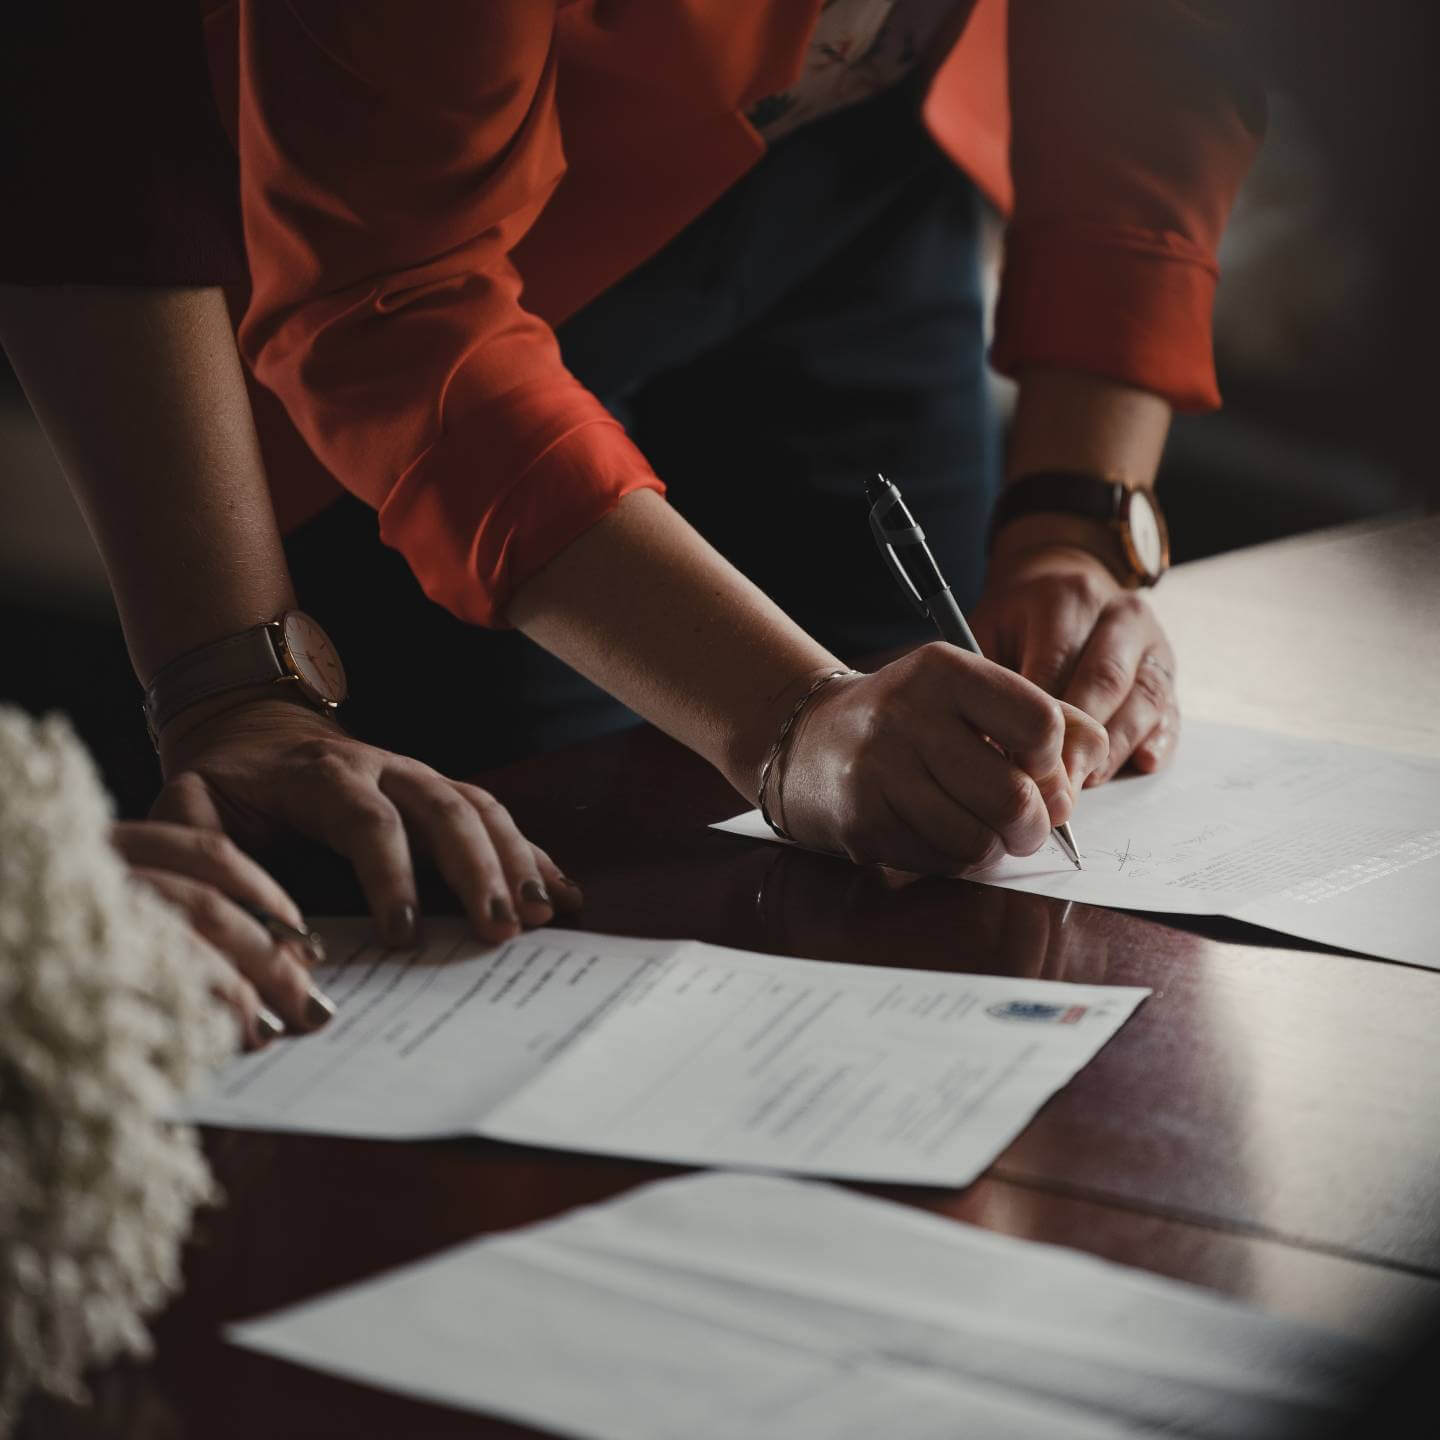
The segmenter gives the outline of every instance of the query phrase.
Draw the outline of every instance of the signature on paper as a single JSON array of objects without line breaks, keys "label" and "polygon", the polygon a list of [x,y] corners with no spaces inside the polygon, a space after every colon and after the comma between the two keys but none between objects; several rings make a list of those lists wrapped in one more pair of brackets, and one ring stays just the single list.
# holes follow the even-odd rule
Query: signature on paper
[{"label": "signature on paper", "polygon": [[1127,837],[1123,848],[1111,850],[1099,849],[1094,853],[1112,856],[1116,862],[1117,872],[1131,878],[1140,878],[1148,874],[1152,852],[1148,850],[1140,851],[1135,850],[1132,839]]}]

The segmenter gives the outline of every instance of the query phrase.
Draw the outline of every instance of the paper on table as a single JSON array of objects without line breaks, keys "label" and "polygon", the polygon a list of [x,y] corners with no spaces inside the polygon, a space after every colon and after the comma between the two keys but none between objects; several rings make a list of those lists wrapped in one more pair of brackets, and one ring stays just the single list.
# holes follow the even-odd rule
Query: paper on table
[{"label": "paper on table", "polygon": [[470,1133],[518,1142],[700,1164],[723,1164],[862,1178],[959,1185],[976,1178],[1034,1114],[1108,1041],[1149,990],[813,962],[683,942],[639,941],[549,928],[487,951],[449,926],[411,955],[368,948],[353,923],[320,922],[335,959],[318,976],[340,1005],[326,1029],[232,1062],[186,1114],[204,1123],[394,1138]]},{"label": "paper on table", "polygon": [[469,1245],[226,1332],[244,1346],[412,1395],[499,1414],[590,1440],[751,1437],[773,1440],[951,1440],[960,1433],[996,1440],[1097,1440],[1153,1432],[1234,1439],[1314,1431],[1313,1422],[1362,1384],[1373,1357],[1366,1347],[1186,1286],[1059,1248],[1019,1240],[824,1185],[757,1176],[710,1174],[663,1181],[551,1222]]},{"label": "paper on table", "polygon": [[532,932],[496,949],[483,949],[458,922],[431,922],[424,946],[408,953],[376,947],[368,921],[329,918],[316,923],[332,959],[313,968],[314,980],[337,1004],[337,1014],[325,1028],[308,1037],[285,1040],[227,1065],[210,1091],[186,1109],[190,1119],[233,1127],[302,1131],[396,1139],[464,1133],[604,1013],[639,975],[674,948],[673,942],[636,940],[553,930]]},{"label": "paper on table", "polygon": [[492,1138],[639,1155],[677,1162],[758,1167],[858,1178],[964,1185],[979,1175],[1049,1097],[1071,1079],[1130,1015],[1148,990],[802,961],[692,943],[683,947],[575,1043],[487,1118],[482,1132]]},{"label": "paper on table", "polygon": [[[1076,872],[1051,842],[1033,857],[1008,859],[968,878],[984,883],[1096,904],[1173,913],[1228,915],[1314,941],[1439,969],[1440,960],[1440,761],[1191,721],[1173,764],[1160,775],[1122,779],[1083,793],[1074,821],[1085,870]],[[773,834],[753,811],[715,827],[773,841]]]}]

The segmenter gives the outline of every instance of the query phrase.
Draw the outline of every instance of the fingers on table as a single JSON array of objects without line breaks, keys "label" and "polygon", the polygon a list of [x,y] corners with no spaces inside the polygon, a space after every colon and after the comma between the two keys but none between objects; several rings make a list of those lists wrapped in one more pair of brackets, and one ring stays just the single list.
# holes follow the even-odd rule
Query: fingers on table
[{"label": "fingers on table", "polygon": [[567,876],[544,850],[532,844],[532,848],[541,877],[552,904],[557,911],[564,913],[573,913],[583,907],[584,899],[582,887]]},{"label": "fingers on table", "polygon": [[299,907],[269,874],[220,831],[154,820],[143,822],[119,822],[111,828],[112,843],[133,866],[175,872],[212,886],[235,900],[272,915],[297,928],[305,928]]},{"label": "fingers on table", "polygon": [[1131,762],[1140,772],[1151,773],[1161,768],[1172,759],[1180,734],[1181,726],[1180,713],[1174,695],[1172,682],[1167,706],[1158,721],[1148,734],[1134,749],[1131,755]]},{"label": "fingers on table", "polygon": [[[1108,692],[1125,683],[1124,693],[1116,700],[1107,692],[1102,715],[1109,737],[1109,755],[1104,765],[1088,781],[1097,785],[1113,777],[1128,762],[1144,763],[1143,768],[1154,769],[1168,757],[1179,731],[1179,715],[1174,690],[1174,659],[1164,641],[1152,641],[1137,654],[1127,653],[1123,682],[1118,664],[1113,671],[1106,665]],[[1066,699],[1095,715],[1094,698],[1073,699],[1068,693]],[[1137,753],[1144,746],[1144,756]]]},{"label": "fingers on table", "polygon": [[455,788],[470,801],[484,824],[499,854],[517,910],[526,924],[543,924],[558,911],[570,912],[579,909],[584,900],[580,887],[563,873],[547,853],[525,838],[503,805],[482,788],[467,783],[455,782]]},{"label": "fingers on table", "polygon": [[[465,908],[479,937],[494,942],[514,936],[521,927],[549,922],[557,909],[578,909],[581,895],[545,854],[526,842],[506,810],[485,791],[449,780],[426,766],[346,739],[309,746],[303,763],[290,769],[283,784],[269,787],[269,800],[278,818],[344,856],[352,866],[384,942],[394,948],[411,948],[418,940],[419,904],[411,841],[428,851]],[[153,812],[157,817],[206,830],[219,830],[223,819],[214,794],[201,775],[189,771],[168,783]],[[270,904],[259,892],[258,870],[246,877],[250,893],[229,892],[292,923],[301,923],[292,903],[277,904],[278,886],[266,886]],[[212,871],[192,865],[182,868],[199,879],[214,881]]]},{"label": "fingers on table", "polygon": [[461,901],[478,936],[493,943],[511,938],[523,928],[545,924],[560,910],[577,910],[582,900],[580,892],[545,853],[527,841],[505,807],[484,789],[450,779],[415,762],[389,765],[379,778],[380,793],[402,818],[411,835],[426,847],[449,886]]},{"label": "fingers on table", "polygon": [[1130,695],[1142,657],[1160,641],[1158,627],[1141,599],[1127,595],[1107,607],[1082,643],[1074,669],[1061,698],[1106,724]]},{"label": "fingers on table", "polygon": [[1042,612],[1030,611],[1019,642],[1018,671],[1048,694],[1060,695],[1071,682],[1087,640],[1105,600],[1092,581],[1081,576],[1055,583],[1049,590],[1050,602]]},{"label": "fingers on table", "polygon": [[238,1007],[249,1046],[265,1043],[285,1028],[304,1033],[325,1024],[334,1008],[314,985],[292,946],[277,943],[264,927],[215,886],[174,871],[138,865],[133,872],[181,910],[196,933],[224,957],[249,986],[233,988],[225,997]]},{"label": "fingers on table", "polygon": [[386,770],[380,781],[381,789],[432,856],[443,877],[461,901],[478,936],[496,942],[519,933],[523,915],[531,923],[542,923],[552,916],[537,869],[528,855],[519,873],[514,873],[515,859],[506,829],[514,830],[508,814],[492,800],[484,813],[467,792],[437,773],[424,768],[396,767]]},{"label": "fingers on table", "polygon": [[1128,595],[1112,603],[1096,623],[1063,696],[1064,700],[1105,723],[1109,737],[1109,756],[1104,766],[1089,778],[1092,785],[1106,781],[1132,760],[1142,769],[1155,769],[1167,759],[1178,733],[1179,719],[1174,690],[1175,656],[1148,605],[1137,596]]},{"label": "fingers on table", "polygon": [[318,753],[284,803],[285,817],[296,829],[329,846],[349,860],[384,943],[393,948],[410,948],[417,942],[419,910],[416,879],[406,823],[399,809],[380,789],[373,769],[351,757],[345,747],[326,747]]}]

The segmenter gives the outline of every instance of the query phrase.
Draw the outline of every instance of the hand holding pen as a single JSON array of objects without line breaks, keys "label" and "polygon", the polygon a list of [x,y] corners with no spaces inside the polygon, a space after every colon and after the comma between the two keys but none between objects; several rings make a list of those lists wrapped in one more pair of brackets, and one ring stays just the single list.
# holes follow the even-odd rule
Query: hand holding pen
[{"label": "hand holding pen", "polygon": [[[1108,745],[1104,728],[1089,716],[1054,699],[1022,676],[952,643],[927,644],[871,674],[845,676],[814,690],[780,749],[766,792],[773,820],[799,842],[816,849],[842,852],[858,863],[881,863],[917,873],[959,874],[991,864],[1006,854],[1031,854],[1045,844],[1053,828],[1069,819],[1079,787],[1105,761]],[[835,661],[798,680],[781,717],[834,669]]]},{"label": "hand holding pen", "polygon": [[[903,590],[915,605],[934,625],[943,640],[980,658],[982,651],[950,589],[943,578],[921,531],[894,485],[879,474],[866,482],[866,498],[871,503],[870,526],[882,555]],[[1077,870],[1082,868],[1074,837],[1067,820],[1056,820],[1051,834],[1062,852]]]}]

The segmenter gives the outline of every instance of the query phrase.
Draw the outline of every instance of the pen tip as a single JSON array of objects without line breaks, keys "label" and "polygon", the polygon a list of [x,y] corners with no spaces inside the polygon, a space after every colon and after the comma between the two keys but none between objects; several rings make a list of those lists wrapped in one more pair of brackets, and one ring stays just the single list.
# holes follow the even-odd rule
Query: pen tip
[{"label": "pen tip", "polygon": [[890,483],[883,475],[878,474],[866,478],[864,485],[867,500],[872,506],[885,497],[890,489]]}]

